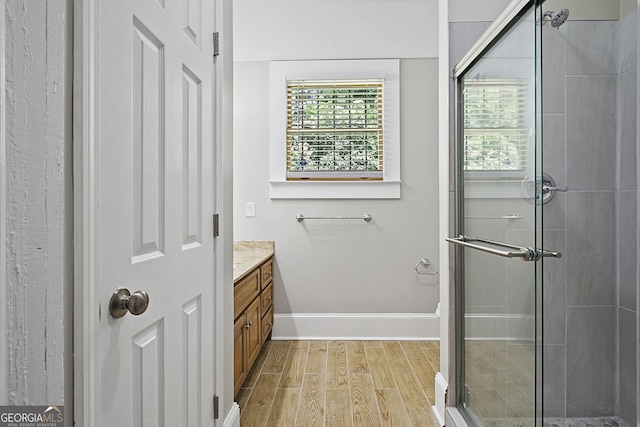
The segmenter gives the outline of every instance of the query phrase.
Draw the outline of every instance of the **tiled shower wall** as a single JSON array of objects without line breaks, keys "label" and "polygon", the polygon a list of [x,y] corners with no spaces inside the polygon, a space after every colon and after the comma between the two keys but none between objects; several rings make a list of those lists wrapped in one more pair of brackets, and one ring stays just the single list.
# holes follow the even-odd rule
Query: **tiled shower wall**
[{"label": "tiled shower wall", "polygon": [[637,227],[636,125],[637,107],[637,17],[635,8],[618,21],[569,21],[558,30],[543,28],[543,53],[544,169],[554,177],[558,186],[569,188],[565,194],[558,193],[544,211],[545,246],[562,248],[565,261],[545,263],[544,298],[544,407],[546,416],[587,417],[619,415],[632,425],[636,423],[637,377],[636,369]]},{"label": "tiled shower wall", "polygon": [[569,21],[557,30],[543,26],[543,104],[544,170],[554,178],[558,186],[568,188],[567,193],[558,193],[544,208],[545,247],[557,248],[564,254],[561,260],[545,259],[543,315],[544,319],[544,408],[546,416],[573,417],[592,417],[616,414],[616,231],[617,75],[619,30],[617,21]]},{"label": "tiled shower wall", "polygon": [[637,299],[638,287],[637,264],[637,235],[638,231],[637,210],[637,74],[637,38],[638,31],[637,2],[633,1],[633,7],[620,17],[619,28],[619,59],[618,63],[619,77],[618,128],[619,132],[618,155],[618,192],[617,196],[618,218],[618,251],[619,273],[618,317],[619,343],[618,352],[620,396],[619,403],[621,417],[634,426],[637,422],[637,340],[638,314]]}]

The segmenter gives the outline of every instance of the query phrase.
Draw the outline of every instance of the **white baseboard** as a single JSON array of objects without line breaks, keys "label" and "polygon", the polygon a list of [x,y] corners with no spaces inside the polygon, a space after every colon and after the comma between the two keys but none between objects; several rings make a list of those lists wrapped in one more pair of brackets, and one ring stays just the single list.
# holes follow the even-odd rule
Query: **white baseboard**
[{"label": "white baseboard", "polygon": [[293,314],[274,314],[274,320],[273,339],[303,339],[307,340],[320,339],[327,340],[334,339],[397,340],[439,340],[439,318],[433,313],[424,314],[420,313],[295,313]]},{"label": "white baseboard", "polygon": [[476,313],[474,314],[465,314],[465,327],[466,339],[475,339],[480,340],[484,339],[511,340],[531,340],[534,336],[535,332],[534,325],[535,320],[533,316],[514,314]]},{"label": "white baseboard", "polygon": [[435,379],[435,404],[433,407],[433,411],[441,427],[445,425],[446,402],[445,399],[448,387],[448,382],[444,377],[441,372],[437,372]]},{"label": "white baseboard", "polygon": [[223,427],[240,427],[240,410],[239,406],[237,402],[233,402],[232,408],[231,409],[224,420]]}]

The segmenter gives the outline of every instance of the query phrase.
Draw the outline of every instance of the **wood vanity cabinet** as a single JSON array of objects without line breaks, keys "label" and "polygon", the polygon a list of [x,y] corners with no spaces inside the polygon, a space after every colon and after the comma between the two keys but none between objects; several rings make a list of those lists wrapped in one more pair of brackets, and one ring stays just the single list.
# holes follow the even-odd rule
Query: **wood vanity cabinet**
[{"label": "wood vanity cabinet", "polygon": [[234,397],[238,393],[261,349],[263,344],[270,335],[273,325],[272,257],[253,270],[234,285]]},{"label": "wood vanity cabinet", "polygon": [[273,325],[273,276],[272,271],[273,263],[273,259],[271,258],[260,267],[261,275],[261,292],[260,296],[261,304],[261,326],[262,336],[261,343],[265,342],[267,338],[270,338]]}]

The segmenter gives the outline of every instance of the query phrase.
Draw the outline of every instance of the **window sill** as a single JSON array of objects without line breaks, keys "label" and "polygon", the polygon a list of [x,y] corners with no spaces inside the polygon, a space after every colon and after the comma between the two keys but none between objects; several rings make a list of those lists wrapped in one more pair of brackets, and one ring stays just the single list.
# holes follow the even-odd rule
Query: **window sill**
[{"label": "window sill", "polygon": [[397,181],[311,181],[306,180],[302,181],[270,181],[270,199],[399,199],[401,182]]}]

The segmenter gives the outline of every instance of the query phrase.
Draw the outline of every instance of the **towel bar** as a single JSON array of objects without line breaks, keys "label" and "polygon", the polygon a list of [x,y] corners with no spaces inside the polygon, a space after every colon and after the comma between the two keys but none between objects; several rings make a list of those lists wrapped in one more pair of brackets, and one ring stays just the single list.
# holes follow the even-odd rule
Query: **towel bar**
[{"label": "towel bar", "polygon": [[307,217],[302,214],[298,213],[295,218],[299,222],[306,220],[315,220],[320,219],[335,220],[356,219],[360,219],[366,222],[370,222],[372,219],[372,214],[366,213],[361,217],[336,216],[331,216]]}]

